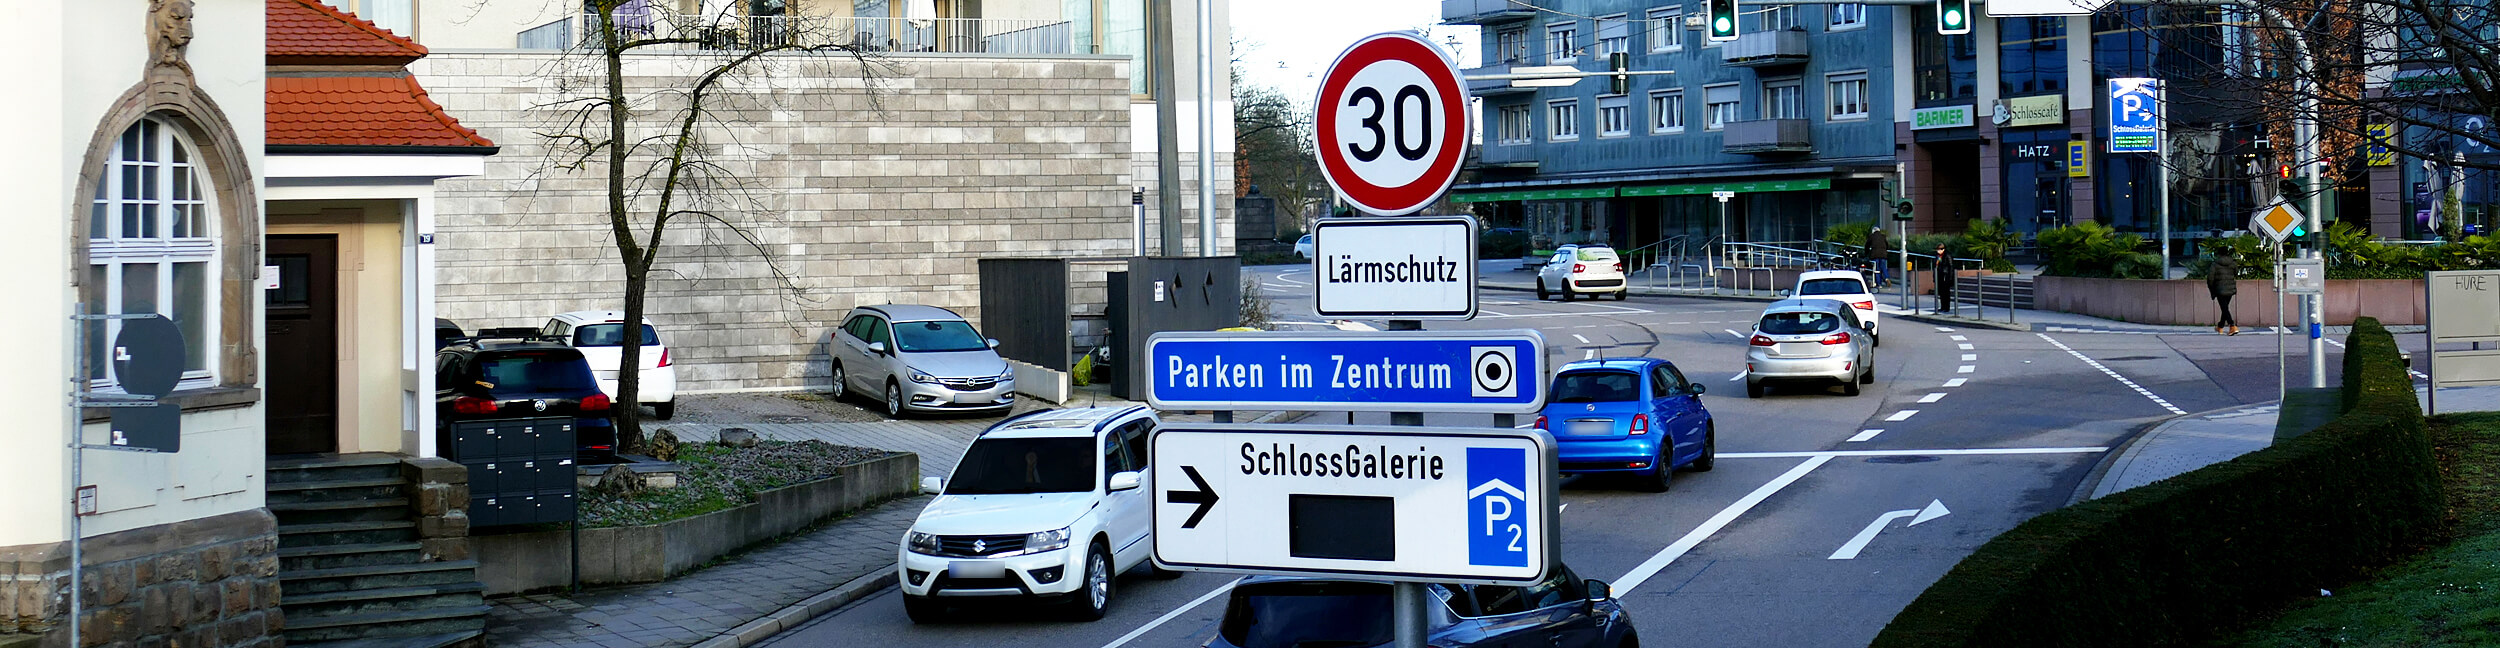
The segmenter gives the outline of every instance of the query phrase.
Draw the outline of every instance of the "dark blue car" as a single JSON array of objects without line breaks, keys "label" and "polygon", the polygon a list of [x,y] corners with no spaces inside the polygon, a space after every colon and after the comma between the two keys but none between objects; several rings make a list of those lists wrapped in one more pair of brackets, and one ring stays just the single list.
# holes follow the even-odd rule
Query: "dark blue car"
[{"label": "dark blue car", "polygon": [[[1639,645],[1633,624],[1603,581],[1581,580],[1566,567],[1558,567],[1546,581],[1531,586],[1427,585],[1438,605],[1427,605],[1427,642],[1437,648],[1532,646],[1566,648],[1630,648]],[[1207,648],[1368,648],[1393,646],[1391,585],[1387,582],[1300,577],[1254,576],[1235,584],[1216,636]]]},{"label": "dark blue car", "polygon": [[1557,372],[1545,406],[1535,424],[1555,437],[1562,474],[1621,474],[1633,477],[1648,491],[1666,491],[1675,468],[1687,468],[1699,472],[1712,469],[1715,453],[1714,422],[1699,398],[1705,391],[1702,385],[1688,381],[1672,363],[1654,358],[1628,358],[1576,362],[1563,365]]}]

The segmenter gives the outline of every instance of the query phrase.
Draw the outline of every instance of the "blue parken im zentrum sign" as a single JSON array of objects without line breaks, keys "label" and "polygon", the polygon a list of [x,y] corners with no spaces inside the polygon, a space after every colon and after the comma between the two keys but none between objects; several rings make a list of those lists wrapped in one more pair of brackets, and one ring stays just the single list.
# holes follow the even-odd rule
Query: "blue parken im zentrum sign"
[{"label": "blue parken im zentrum sign", "polygon": [[1348,411],[1412,411],[1534,413],[1543,405],[1542,337],[1533,331],[1473,331],[1458,333],[1388,331],[1383,332],[1213,333],[1160,333],[1151,338],[1146,356],[1150,403],[1161,409]]}]

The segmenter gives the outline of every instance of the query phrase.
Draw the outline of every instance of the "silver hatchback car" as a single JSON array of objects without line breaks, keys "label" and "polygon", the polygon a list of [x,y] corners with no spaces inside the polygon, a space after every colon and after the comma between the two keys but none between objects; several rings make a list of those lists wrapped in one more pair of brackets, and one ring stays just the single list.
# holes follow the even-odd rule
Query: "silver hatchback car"
[{"label": "silver hatchback car", "polygon": [[900,418],[906,411],[1003,411],[1013,406],[1016,387],[1011,366],[994,351],[999,342],[983,338],[964,318],[943,308],[918,305],[885,305],[855,308],[831,336],[833,397],[839,398],[859,390],[882,399],[887,416]]},{"label": "silver hatchback car", "polygon": [[1860,395],[1861,385],[1872,384],[1875,376],[1873,337],[1848,303],[1827,299],[1790,299],[1773,303],[1762,313],[1749,339],[1745,379],[1747,395],[1758,399],[1765,393],[1766,383],[1777,381],[1840,383],[1846,396]]}]

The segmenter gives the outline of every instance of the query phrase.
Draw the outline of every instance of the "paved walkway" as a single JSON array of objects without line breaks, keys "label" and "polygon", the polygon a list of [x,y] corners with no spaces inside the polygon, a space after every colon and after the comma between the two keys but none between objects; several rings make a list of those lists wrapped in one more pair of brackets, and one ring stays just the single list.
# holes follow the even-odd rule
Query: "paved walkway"
[{"label": "paved walkway", "polygon": [[[2090,498],[2097,498],[2181,474],[2270,446],[2274,438],[2280,403],[2268,403],[2175,417],[2159,424],[2125,447],[2091,491]],[[2441,412],[2500,411],[2500,387],[2444,388],[2437,393]],[[2423,388],[2422,395],[2427,406],[2428,390]]]}]

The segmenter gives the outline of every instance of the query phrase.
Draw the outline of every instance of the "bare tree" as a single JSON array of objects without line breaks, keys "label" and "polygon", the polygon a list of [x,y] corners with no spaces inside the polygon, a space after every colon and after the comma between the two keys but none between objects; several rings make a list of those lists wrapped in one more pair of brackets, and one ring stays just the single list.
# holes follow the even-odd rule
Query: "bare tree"
[{"label": "bare tree", "polygon": [[1297,227],[1304,226],[1302,219],[1327,196],[1328,189],[1318,169],[1312,145],[1312,115],[1275,88],[1250,85],[1238,66],[1234,70],[1237,180],[1245,186],[1256,183],[1264,194],[1278,201],[1280,214],[1289,215]]},{"label": "bare tree", "polygon": [[[669,14],[648,0],[588,0],[578,43],[559,64],[573,69],[553,74],[557,97],[536,107],[554,117],[550,127],[537,133],[547,144],[551,172],[602,174],[605,185],[605,210],[624,277],[622,351],[614,409],[620,449],[635,450],[643,445],[638,402],[647,288],[672,226],[681,218],[718,225],[762,257],[784,288],[800,289],[747,224],[773,210],[772,202],[724,164],[745,148],[737,144],[738,128],[759,96],[768,96],[773,75],[797,64],[853,65],[873,108],[881,110],[882,81],[896,75],[895,67],[872,51],[873,34],[863,33],[863,23],[797,16],[752,16],[731,12],[710,16]],[[652,89],[631,88],[628,65],[690,62],[693,72],[690,84]],[[647,56],[665,50],[676,56]]]}]

